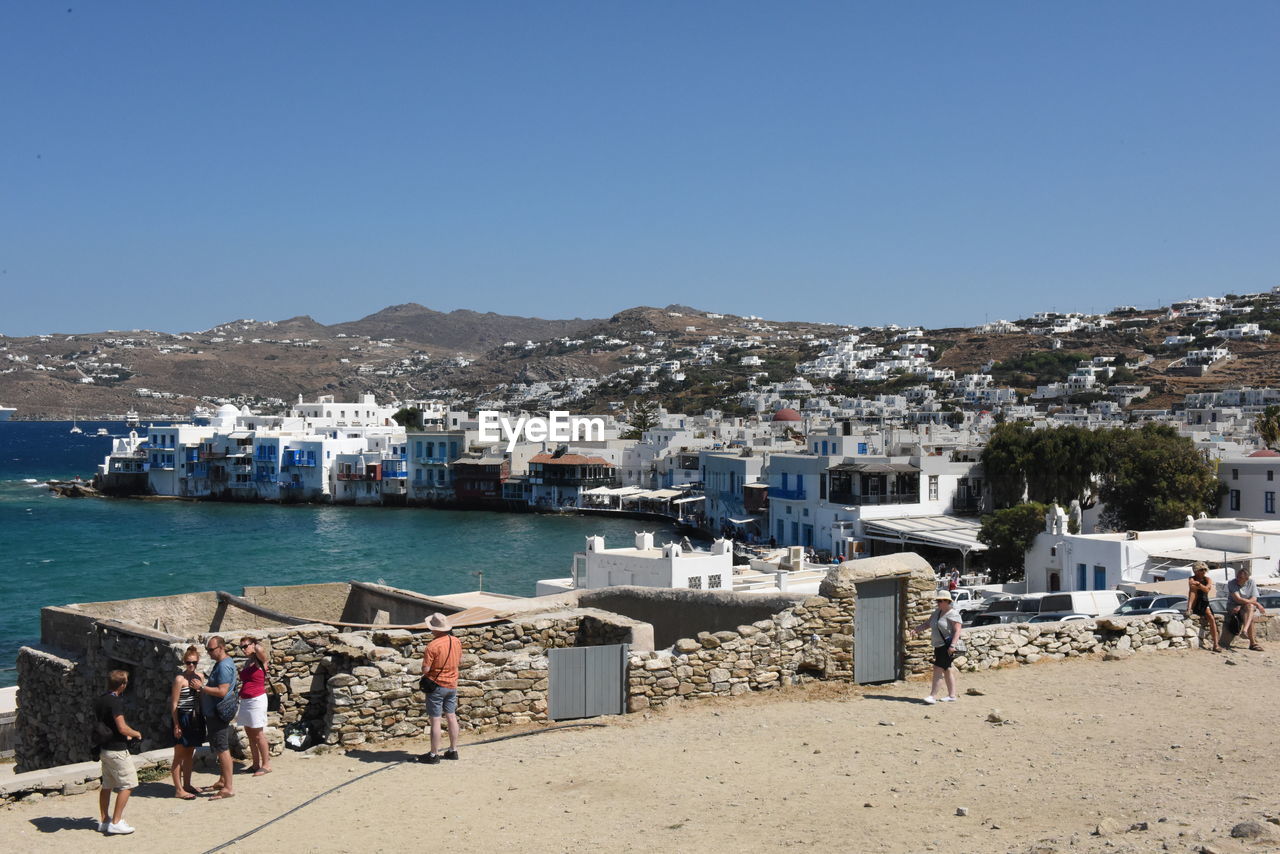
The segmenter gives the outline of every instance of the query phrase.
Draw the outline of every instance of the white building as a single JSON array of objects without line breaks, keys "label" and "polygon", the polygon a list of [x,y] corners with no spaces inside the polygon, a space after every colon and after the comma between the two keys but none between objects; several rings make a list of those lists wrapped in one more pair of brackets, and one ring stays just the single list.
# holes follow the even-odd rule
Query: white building
[{"label": "white building", "polygon": [[574,554],[571,578],[541,580],[537,582],[536,596],[549,595],[575,589],[594,589],[617,586],[713,590],[731,590],[733,575],[732,541],[717,539],[707,551],[688,549],[674,542],[655,547],[653,533],[636,533],[634,547],[606,548],[604,536],[587,537],[585,551]]}]

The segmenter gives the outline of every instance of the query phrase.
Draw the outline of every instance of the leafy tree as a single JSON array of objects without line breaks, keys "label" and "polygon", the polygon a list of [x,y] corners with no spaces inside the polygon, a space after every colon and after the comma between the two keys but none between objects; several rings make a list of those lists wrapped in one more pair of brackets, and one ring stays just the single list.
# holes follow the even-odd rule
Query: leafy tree
[{"label": "leafy tree", "polygon": [[1275,449],[1280,442],[1280,406],[1273,405],[1268,407],[1254,420],[1254,427],[1268,449]]},{"label": "leafy tree", "polygon": [[1031,431],[1029,423],[1020,422],[997,424],[983,450],[982,459],[984,473],[991,492],[994,507],[999,508],[1011,507],[1021,501],[1026,490],[1025,463],[1026,448]]},{"label": "leafy tree", "polygon": [[1100,496],[1106,506],[1103,521],[1115,530],[1137,530],[1181,527],[1187,515],[1215,512],[1225,487],[1218,479],[1213,468],[1196,449],[1190,439],[1179,435],[1174,427],[1148,423],[1139,430],[1108,430],[1106,453],[1107,466],[1102,472]]},{"label": "leafy tree", "polygon": [[1037,502],[1027,502],[1003,509],[984,517],[977,539],[988,547],[985,554],[989,575],[993,583],[1001,583],[1022,579],[1024,570],[1025,553],[1031,546],[1037,534],[1044,530],[1047,506]]},{"label": "leafy tree", "polygon": [[392,417],[395,422],[401,426],[410,429],[423,429],[424,425],[423,418],[423,411],[417,407],[403,407],[396,412]]},{"label": "leafy tree", "polygon": [[626,418],[627,422],[631,425],[631,429],[621,437],[627,439],[641,439],[644,432],[655,427],[659,422],[659,407],[655,401],[643,401],[634,405],[629,411]]}]

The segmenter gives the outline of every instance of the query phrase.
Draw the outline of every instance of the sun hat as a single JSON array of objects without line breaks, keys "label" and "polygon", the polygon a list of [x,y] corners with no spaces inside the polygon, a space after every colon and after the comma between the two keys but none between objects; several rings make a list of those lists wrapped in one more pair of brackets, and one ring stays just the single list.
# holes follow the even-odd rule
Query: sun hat
[{"label": "sun hat", "polygon": [[444,614],[438,612],[431,615],[427,622],[427,626],[431,631],[451,632],[452,626],[449,620]]},{"label": "sun hat", "polygon": [[940,590],[936,592],[934,597],[935,601],[942,601],[953,602],[953,598],[950,592],[946,590]]}]

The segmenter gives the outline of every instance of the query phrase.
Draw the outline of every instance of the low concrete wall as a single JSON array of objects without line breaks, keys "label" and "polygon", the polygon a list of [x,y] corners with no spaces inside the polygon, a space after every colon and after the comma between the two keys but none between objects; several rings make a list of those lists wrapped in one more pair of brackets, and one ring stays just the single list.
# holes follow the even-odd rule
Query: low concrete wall
[{"label": "low concrete wall", "polygon": [[112,619],[183,637],[193,635],[208,630],[218,605],[215,592],[199,592],[178,595],[103,602],[77,603],[58,610],[77,611],[99,620]]},{"label": "low concrete wall", "polygon": [[316,620],[343,620],[343,611],[352,592],[352,585],[345,583],[319,583],[315,584],[267,587],[263,586],[246,586],[243,590],[243,597],[257,605],[288,615]]},{"label": "low concrete wall", "polygon": [[738,594],[730,592],[661,589],[629,586],[583,591],[577,595],[577,602],[582,606],[608,611],[647,623],[653,627],[653,643],[658,648],[669,646],[681,637],[690,637],[701,631],[731,630],[741,625],[767,619],[800,601],[803,597],[793,596]]},{"label": "low concrete wall", "polygon": [[415,625],[423,623],[430,615],[437,612],[452,613],[457,611],[457,607],[447,607],[426,596],[389,587],[358,582],[352,582],[348,596],[341,611],[340,622],[359,624],[374,624],[379,611],[388,614],[388,625]]}]

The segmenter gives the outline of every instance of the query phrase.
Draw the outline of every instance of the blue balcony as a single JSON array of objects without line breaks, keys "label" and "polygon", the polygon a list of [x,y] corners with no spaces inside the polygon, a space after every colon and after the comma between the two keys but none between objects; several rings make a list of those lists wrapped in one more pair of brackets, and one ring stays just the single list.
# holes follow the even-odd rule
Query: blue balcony
[{"label": "blue balcony", "polygon": [[190,469],[190,476],[198,478],[209,478],[209,467],[207,462],[195,462]]},{"label": "blue balcony", "polygon": [[281,468],[294,467],[314,467],[316,463],[315,451],[304,451],[293,449],[284,450]]},{"label": "blue balcony", "polygon": [[195,463],[199,462],[200,456],[199,450],[192,448],[185,451],[183,455],[183,460],[188,463]]},{"label": "blue balcony", "polygon": [[403,479],[407,478],[407,468],[402,461],[384,461],[382,471],[382,480]]},{"label": "blue balcony", "polygon": [[278,482],[277,486],[282,490],[299,490],[303,488],[304,484],[300,482],[287,481],[289,482]]},{"label": "blue balcony", "polygon": [[789,500],[806,500],[806,492],[803,488],[797,489],[794,488],[784,489],[770,485],[768,488],[768,497]]},{"label": "blue balcony", "polygon": [[448,457],[443,455],[424,455],[426,454],[416,457],[416,462],[424,464],[445,464],[449,462]]}]

